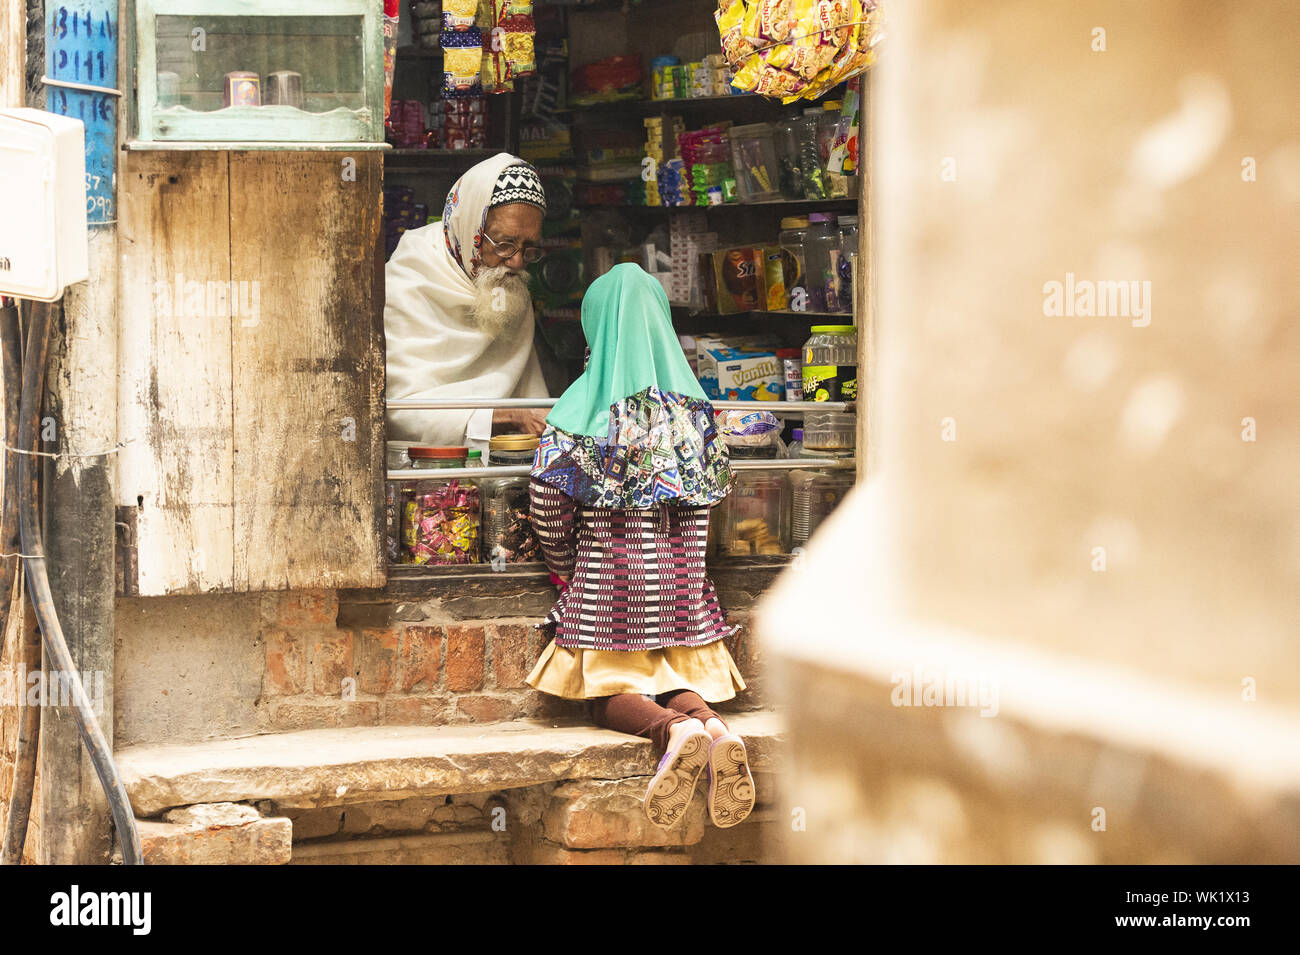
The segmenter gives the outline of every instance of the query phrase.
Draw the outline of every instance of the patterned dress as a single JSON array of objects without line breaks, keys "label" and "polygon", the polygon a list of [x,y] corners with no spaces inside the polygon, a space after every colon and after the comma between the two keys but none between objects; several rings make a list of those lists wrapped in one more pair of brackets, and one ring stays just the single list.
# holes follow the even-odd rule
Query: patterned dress
[{"label": "patterned dress", "polygon": [[704,565],[710,507],[661,505],[645,509],[596,508],[578,504],[562,491],[534,479],[530,484],[531,518],[549,568],[558,575],[570,577],[570,584],[540,626],[553,636],[559,646],[584,649],[639,650],[707,644],[732,634]]},{"label": "patterned dress", "polygon": [[612,404],[608,434],[598,439],[549,427],[540,440],[530,485],[531,519],[548,567],[570,583],[538,628],[553,638],[526,681],[535,688],[567,698],[580,699],[630,692],[653,695],[676,689],[692,689],[711,702],[730,699],[746,686],[722,639],[740,629],[728,625],[704,566],[710,508],[731,489],[730,463],[713,424],[713,411],[707,401],[650,387]]}]

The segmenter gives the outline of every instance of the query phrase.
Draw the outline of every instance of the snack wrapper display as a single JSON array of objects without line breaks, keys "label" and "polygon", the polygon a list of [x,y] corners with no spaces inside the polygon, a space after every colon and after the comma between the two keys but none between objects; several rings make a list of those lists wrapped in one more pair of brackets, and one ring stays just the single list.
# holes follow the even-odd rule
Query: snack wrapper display
[{"label": "snack wrapper display", "polygon": [[800,99],[816,99],[840,83],[865,71],[874,61],[873,47],[883,38],[882,0],[721,0],[715,14],[723,54],[735,73],[733,87],[790,103]]}]

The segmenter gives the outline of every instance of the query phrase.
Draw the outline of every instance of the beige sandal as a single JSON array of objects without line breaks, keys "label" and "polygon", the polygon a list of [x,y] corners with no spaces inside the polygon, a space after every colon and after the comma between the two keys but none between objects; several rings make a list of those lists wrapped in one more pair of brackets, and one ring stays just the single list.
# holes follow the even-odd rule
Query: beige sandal
[{"label": "beige sandal", "polygon": [[710,746],[708,760],[709,781],[708,806],[710,816],[716,828],[734,827],[750,815],[755,804],[755,785],[748,766],[747,749],[739,736],[728,734],[713,741]]},{"label": "beige sandal", "polygon": [[692,799],[700,773],[708,763],[712,736],[704,730],[683,735],[676,749],[668,750],[661,759],[656,774],[649,783],[644,800],[645,813],[651,823],[666,829],[674,826],[683,816]]}]

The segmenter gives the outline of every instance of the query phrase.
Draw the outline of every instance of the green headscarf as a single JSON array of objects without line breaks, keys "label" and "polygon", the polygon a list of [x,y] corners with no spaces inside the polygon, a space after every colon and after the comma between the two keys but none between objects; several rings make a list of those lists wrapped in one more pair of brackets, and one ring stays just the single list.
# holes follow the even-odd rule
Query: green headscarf
[{"label": "green headscarf", "polygon": [[609,431],[611,406],[649,387],[702,400],[706,397],[687,361],[672,326],[670,307],[662,285],[634,263],[621,263],[590,284],[582,302],[582,327],[591,353],[586,369],[558,400],[546,418],[548,424],[572,434],[605,438]]}]

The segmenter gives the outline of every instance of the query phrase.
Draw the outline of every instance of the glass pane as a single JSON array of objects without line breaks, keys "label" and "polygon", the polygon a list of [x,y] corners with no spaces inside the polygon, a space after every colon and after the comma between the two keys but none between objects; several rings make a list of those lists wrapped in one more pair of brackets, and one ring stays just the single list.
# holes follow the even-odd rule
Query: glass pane
[{"label": "glass pane", "polygon": [[165,112],[221,110],[227,105],[284,105],[319,114],[337,109],[357,110],[365,107],[362,44],[363,19],[359,16],[288,17],[284,16],[158,16],[155,21],[158,80],[158,109]]}]

